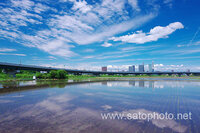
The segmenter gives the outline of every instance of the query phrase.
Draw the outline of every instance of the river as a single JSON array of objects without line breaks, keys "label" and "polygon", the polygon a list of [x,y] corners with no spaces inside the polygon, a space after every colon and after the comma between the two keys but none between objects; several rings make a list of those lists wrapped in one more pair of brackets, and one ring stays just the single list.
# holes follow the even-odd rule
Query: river
[{"label": "river", "polygon": [[56,133],[125,133],[152,133],[170,133],[174,132],[181,133],[200,133],[200,82],[197,80],[179,80],[165,79],[161,80],[157,79],[125,79],[127,80],[113,81],[73,82],[57,81],[37,81],[15,82],[4,82],[0,83],[0,132],[3,133]]}]

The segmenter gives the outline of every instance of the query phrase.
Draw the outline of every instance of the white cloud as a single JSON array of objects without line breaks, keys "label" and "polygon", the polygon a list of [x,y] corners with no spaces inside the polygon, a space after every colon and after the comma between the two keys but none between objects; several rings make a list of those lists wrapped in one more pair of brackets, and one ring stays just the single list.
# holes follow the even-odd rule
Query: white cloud
[{"label": "white cloud", "polygon": [[86,59],[90,59],[96,57],[94,56],[85,56],[82,58]]},{"label": "white cloud", "polygon": [[26,56],[26,54],[18,54],[6,53],[0,53],[0,55],[6,55],[19,56]]},{"label": "white cloud", "polygon": [[14,7],[18,7],[26,9],[31,9],[31,8],[34,4],[34,2],[29,0],[11,0],[12,3]]},{"label": "white cloud", "polygon": [[62,16],[56,15],[54,20],[53,18],[50,23],[50,27],[51,26],[58,28],[61,28],[65,30],[69,30],[73,32],[85,30],[85,31],[89,30],[93,30],[94,29],[90,26],[80,21],[80,20],[73,16],[66,15]]},{"label": "white cloud", "polygon": [[52,40],[54,41],[50,41],[49,43],[42,45],[38,45],[37,47],[42,50],[47,52],[53,55],[55,55],[69,58],[70,57],[77,55],[69,49],[72,47],[75,47],[72,45],[65,44],[65,42],[58,40]]},{"label": "white cloud", "polygon": [[36,13],[40,13],[46,11],[50,9],[51,8],[46,5],[39,3],[35,5],[34,10]]},{"label": "white cloud", "polygon": [[108,105],[102,105],[104,106],[100,106],[105,110],[108,110],[112,109],[112,106]]},{"label": "white cloud", "polygon": [[197,42],[185,44],[178,44],[177,47],[185,47],[196,46],[200,45],[200,41],[197,41]]},{"label": "white cloud", "polygon": [[167,5],[171,8],[172,8],[173,4],[172,5],[173,1],[174,0],[164,0],[163,3]]},{"label": "white cloud", "polygon": [[[82,70],[86,70],[101,71],[102,63],[99,66],[99,62],[91,62],[87,63],[77,63],[73,65],[55,64],[44,64],[40,66],[52,67],[61,68],[73,69]],[[191,66],[193,65],[187,66],[182,64],[176,65],[178,64],[154,64],[154,67],[155,71],[172,71],[172,70],[176,71],[180,71],[185,72],[189,70],[192,71],[200,71],[200,66]],[[110,64],[107,65],[105,64],[102,66],[107,66],[109,72],[110,71],[128,71],[130,65],[135,65],[136,69],[136,71],[138,71],[138,67],[139,63],[138,64],[132,63],[131,63],[128,65],[113,65],[113,63],[111,60]],[[146,62],[145,67],[145,71],[148,71],[148,65]],[[136,59],[140,61],[142,62],[146,59]],[[147,59],[148,61],[152,61],[154,59]],[[133,59],[132,59],[128,62],[133,61]],[[115,61],[118,63],[121,61]],[[124,60],[125,59],[121,60],[124,61]],[[91,57],[94,58],[96,57]],[[104,63],[106,62],[102,62]]]},{"label": "white cloud", "polygon": [[100,46],[106,47],[108,47],[112,46],[112,44],[107,42],[105,42],[105,43]]},{"label": "white cloud", "polygon": [[140,9],[138,5],[138,1],[136,0],[128,0],[128,1],[134,10],[135,8],[136,11],[140,11]]},{"label": "white cloud", "polygon": [[19,35],[15,32],[3,30],[0,29],[0,33],[1,37],[0,38],[4,37],[7,38],[12,39],[18,37]]},{"label": "white cloud", "polygon": [[[105,0],[98,2],[94,4],[88,3],[84,0],[80,1],[72,0],[61,0],[58,2],[69,2],[73,5],[71,8],[62,3],[59,3],[61,7],[60,9],[56,9],[52,6],[46,2],[27,0],[10,0],[5,7],[0,7],[0,38],[7,38],[22,44],[29,47],[34,47],[56,56],[70,57],[78,55],[71,50],[73,46],[71,44],[85,45],[94,43],[95,42],[106,42],[111,37],[115,35],[137,27],[147,22],[156,16],[156,12],[150,6],[149,14],[145,13],[141,13],[134,14],[130,16],[127,9],[125,8],[125,4],[129,4],[135,12],[140,10],[137,0],[133,0],[128,2],[125,0]],[[45,12],[49,10],[54,12],[50,14]],[[52,41],[54,44],[53,46]]]},{"label": "white cloud", "polygon": [[200,41],[193,42],[196,38],[200,31],[200,27],[199,27],[192,38],[189,42],[188,44],[181,44],[177,45],[177,47],[181,47],[188,46],[200,45]]},{"label": "white cloud", "polygon": [[112,40],[116,41],[120,41],[132,43],[141,44],[148,42],[156,41],[161,38],[168,38],[168,35],[172,34],[174,32],[178,29],[180,29],[184,28],[183,24],[179,22],[176,22],[172,23],[165,27],[157,26],[152,29],[151,29],[149,33],[145,33],[141,31],[137,31],[136,33],[129,35],[127,35],[119,37],[113,37]]},{"label": "white cloud", "polygon": [[52,56],[48,56],[49,59],[52,60],[56,59],[56,57]]},{"label": "white cloud", "polygon": [[89,33],[75,34],[72,36],[71,37],[76,43],[81,44],[90,44],[98,41],[102,41],[105,40],[114,35],[117,34],[124,32],[128,30],[136,28],[150,20],[156,16],[153,14],[149,14],[144,16],[139,16],[135,18],[128,21],[123,22],[118,24],[114,24],[109,26],[103,26],[103,28],[102,29],[98,29],[97,31],[93,33]]},{"label": "white cloud", "polygon": [[74,4],[72,9],[75,10],[79,10],[83,13],[85,13],[91,10],[91,6],[89,6],[85,0],[81,1],[74,1]]},{"label": "white cloud", "polygon": [[18,51],[15,49],[4,48],[0,48],[0,52],[9,52]]}]

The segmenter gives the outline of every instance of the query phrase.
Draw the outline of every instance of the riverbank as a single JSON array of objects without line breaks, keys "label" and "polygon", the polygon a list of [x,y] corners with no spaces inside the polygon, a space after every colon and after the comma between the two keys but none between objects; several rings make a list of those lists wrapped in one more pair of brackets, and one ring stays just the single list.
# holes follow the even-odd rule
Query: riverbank
[{"label": "riverbank", "polygon": [[[182,77],[174,76],[168,76],[162,75],[160,76],[156,75],[150,76],[144,75],[146,76],[142,75],[134,76],[129,75],[125,76],[113,75],[105,75],[99,76],[83,75],[67,75],[67,78],[62,80],[68,80],[66,81],[71,80],[75,81],[90,80],[114,80],[127,78],[128,79],[132,79],[130,78],[137,79],[143,78],[150,79],[185,79],[196,80],[200,80],[200,76],[180,76]],[[12,81],[28,81],[35,80],[32,77],[32,76],[28,77],[19,77],[21,78],[14,77],[10,77],[0,78],[0,81],[5,81],[3,82]],[[44,81],[48,80],[50,81],[61,80],[59,79],[36,79],[39,80]]]}]

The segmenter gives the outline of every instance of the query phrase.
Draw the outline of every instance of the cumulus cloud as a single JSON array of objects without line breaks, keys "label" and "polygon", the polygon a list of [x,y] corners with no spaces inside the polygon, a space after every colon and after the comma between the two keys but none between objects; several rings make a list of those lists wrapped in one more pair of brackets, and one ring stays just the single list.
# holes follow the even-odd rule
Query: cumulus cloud
[{"label": "cumulus cloud", "polygon": [[151,29],[149,33],[145,33],[141,31],[137,31],[136,33],[129,35],[122,36],[118,37],[112,37],[111,39],[115,41],[120,41],[132,43],[141,44],[149,42],[156,41],[161,38],[168,38],[168,35],[172,34],[174,32],[178,29],[180,29],[184,28],[183,24],[179,22],[175,22],[173,23],[172,23],[165,27],[159,26],[157,26],[152,29]]}]

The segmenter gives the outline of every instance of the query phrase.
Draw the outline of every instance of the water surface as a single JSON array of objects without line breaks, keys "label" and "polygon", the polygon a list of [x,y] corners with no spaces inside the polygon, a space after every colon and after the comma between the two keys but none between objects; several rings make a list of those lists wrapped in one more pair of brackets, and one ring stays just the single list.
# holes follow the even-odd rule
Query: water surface
[{"label": "water surface", "polygon": [[[22,82],[12,82],[0,83],[0,133],[20,133],[24,132],[37,133],[45,132],[52,133],[58,132],[69,133],[131,133],[135,132],[154,133],[171,133],[175,132],[182,133],[199,133],[200,131],[200,82],[196,81],[184,80],[133,80],[127,81],[104,81],[94,82],[72,83],[67,83],[63,81],[38,82],[34,81]],[[184,120],[149,120],[108,120],[102,119],[101,114],[104,113],[129,113],[140,112],[149,113],[153,112],[162,113],[167,112],[175,114],[192,112],[192,119]]]}]

